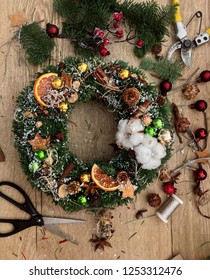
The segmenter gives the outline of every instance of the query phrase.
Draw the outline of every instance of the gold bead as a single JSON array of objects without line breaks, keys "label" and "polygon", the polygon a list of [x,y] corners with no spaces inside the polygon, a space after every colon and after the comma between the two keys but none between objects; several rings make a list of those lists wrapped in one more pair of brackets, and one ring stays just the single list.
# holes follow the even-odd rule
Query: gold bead
[{"label": "gold bead", "polygon": [[56,89],[58,89],[62,87],[63,87],[63,82],[61,78],[57,77],[52,81],[52,87]]},{"label": "gold bead", "polygon": [[130,77],[130,71],[128,69],[124,69],[120,71],[119,76],[121,79],[126,79]]},{"label": "gold bead", "polygon": [[89,173],[83,173],[82,175],[81,173],[80,180],[82,183],[86,183],[90,182],[91,176]]},{"label": "gold bead", "polygon": [[64,102],[61,102],[59,105],[59,107],[60,111],[65,113],[66,111],[67,113],[68,107],[68,103]]},{"label": "gold bead", "polygon": [[79,64],[78,67],[79,72],[82,72],[80,73],[85,72],[88,70],[88,64],[83,62]]}]

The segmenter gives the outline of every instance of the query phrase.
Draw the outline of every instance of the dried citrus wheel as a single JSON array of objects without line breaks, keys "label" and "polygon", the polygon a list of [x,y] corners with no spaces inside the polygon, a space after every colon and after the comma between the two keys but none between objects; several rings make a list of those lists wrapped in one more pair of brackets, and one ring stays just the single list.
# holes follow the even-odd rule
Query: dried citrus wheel
[{"label": "dried citrus wheel", "polygon": [[52,84],[53,80],[59,75],[56,73],[51,72],[49,73],[45,73],[38,77],[34,84],[33,90],[34,92],[34,96],[38,103],[43,106],[48,107],[50,106],[44,102],[44,98],[47,94],[49,91],[49,90],[53,89]]},{"label": "dried citrus wheel", "polygon": [[91,173],[92,179],[96,185],[100,188],[105,191],[114,191],[118,189],[119,187],[119,186],[118,182],[112,179],[111,177],[104,173],[102,171],[99,167],[98,165],[94,164],[92,168]]}]

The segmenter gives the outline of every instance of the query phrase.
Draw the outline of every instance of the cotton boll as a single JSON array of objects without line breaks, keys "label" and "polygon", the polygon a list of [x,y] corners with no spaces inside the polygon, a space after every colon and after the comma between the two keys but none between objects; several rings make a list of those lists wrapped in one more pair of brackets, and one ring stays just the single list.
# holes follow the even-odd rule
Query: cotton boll
[{"label": "cotton boll", "polygon": [[133,133],[137,132],[142,131],[144,130],[144,126],[142,124],[140,119],[135,119],[137,120],[130,120],[127,125],[127,128],[126,129],[128,133]]},{"label": "cotton boll", "polygon": [[116,143],[118,147],[122,149],[122,148],[126,148],[129,149],[133,148],[133,146],[130,142],[129,139],[126,134],[120,131],[119,130],[116,134]]},{"label": "cotton boll", "polygon": [[144,145],[140,145],[134,148],[134,150],[136,155],[136,159],[139,163],[143,164],[147,162],[151,159],[151,155],[152,155],[151,149],[150,149]]},{"label": "cotton boll", "polygon": [[118,131],[123,131],[121,132],[125,131],[129,120],[127,119],[121,119],[118,124]]},{"label": "cotton boll", "polygon": [[156,138],[146,134],[144,134],[144,145],[145,145],[150,148],[150,149],[155,148],[158,143]]},{"label": "cotton boll", "polygon": [[131,134],[130,138],[130,142],[133,146],[133,147],[137,146],[142,143],[143,143],[144,135],[143,133],[134,133],[132,134]]},{"label": "cotton boll", "polygon": [[161,160],[159,159],[151,158],[150,160],[145,163],[141,166],[143,170],[144,169],[150,170],[158,168],[161,164]]},{"label": "cotton boll", "polygon": [[165,157],[166,155],[166,150],[165,146],[161,145],[163,144],[157,143],[152,149],[152,158],[159,159],[161,159]]}]

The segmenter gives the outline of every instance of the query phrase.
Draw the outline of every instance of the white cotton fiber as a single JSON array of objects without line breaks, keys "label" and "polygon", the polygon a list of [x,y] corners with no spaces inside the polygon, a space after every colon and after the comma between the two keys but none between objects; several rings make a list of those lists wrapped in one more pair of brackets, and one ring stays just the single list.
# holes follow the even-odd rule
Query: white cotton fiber
[{"label": "white cotton fiber", "polygon": [[162,160],[158,159],[151,158],[150,160],[145,163],[141,166],[143,169],[147,169],[150,170],[155,169],[159,167],[161,163],[161,161]]},{"label": "white cotton fiber", "polygon": [[144,135],[143,133],[133,133],[130,137],[130,142],[133,146],[133,147],[137,146],[142,143],[143,143]]},{"label": "white cotton fiber", "polygon": [[121,119],[118,124],[118,131],[121,131],[122,132],[126,130],[126,127],[128,123],[128,119]]},{"label": "white cotton fiber", "polygon": [[144,145],[140,145],[134,148],[134,150],[136,155],[136,159],[139,163],[143,164],[147,162],[151,159],[151,155],[152,155],[151,149],[150,149]]},{"label": "white cotton fiber", "polygon": [[137,120],[130,120],[128,123],[127,128],[127,132],[130,133],[135,133],[141,131],[145,130],[144,129],[144,126],[142,124],[140,119],[135,119]]},{"label": "white cotton fiber", "polygon": [[154,146],[155,148],[157,144],[158,144],[157,139],[149,135],[145,134],[144,135],[144,145],[150,148],[151,150]]},{"label": "white cotton fiber", "polygon": [[156,159],[161,159],[165,157],[166,155],[166,150],[165,146],[161,145],[163,144],[158,143],[151,149],[152,151],[152,157]]}]

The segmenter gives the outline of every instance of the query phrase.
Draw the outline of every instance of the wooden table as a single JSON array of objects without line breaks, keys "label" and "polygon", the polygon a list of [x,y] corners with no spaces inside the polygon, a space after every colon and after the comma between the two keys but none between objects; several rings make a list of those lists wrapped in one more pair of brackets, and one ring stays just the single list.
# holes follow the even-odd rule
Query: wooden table
[{"label": "wooden table", "polygon": [[[166,196],[161,189],[163,184],[157,178],[146,190],[141,193],[129,207],[124,206],[114,210],[113,224],[115,231],[111,240],[112,248],[108,248],[104,251],[99,250],[95,252],[89,240],[96,229],[96,217],[83,211],[76,213],[65,213],[61,207],[53,205],[50,197],[31,188],[20,166],[17,152],[13,146],[14,136],[12,130],[12,122],[16,106],[15,100],[19,93],[33,78],[35,72],[43,67],[33,67],[26,62],[24,52],[15,40],[10,41],[16,29],[12,28],[8,15],[14,14],[17,10],[24,11],[29,22],[36,21],[42,21],[42,28],[48,21],[61,26],[61,19],[52,10],[52,1],[46,0],[0,0],[0,24],[1,28],[0,43],[1,47],[0,58],[1,63],[0,74],[1,79],[0,86],[0,145],[6,156],[6,162],[0,162],[0,180],[8,180],[23,186],[38,209],[43,215],[82,218],[87,219],[87,223],[60,227],[63,231],[70,234],[79,240],[78,246],[68,242],[60,243],[61,238],[46,232],[47,239],[43,238],[43,232],[38,228],[33,227],[13,236],[0,239],[0,259],[67,259],[100,259],[137,259],[158,259],[162,260],[169,259],[180,253],[184,259],[206,259],[210,254],[210,243],[202,244],[210,240],[210,220],[201,216],[196,209],[195,197],[192,193],[193,181],[192,170],[183,170],[177,188],[177,195],[185,202],[172,216],[167,224],[163,223],[160,219],[155,216],[141,220],[135,220],[136,211],[143,208],[149,210],[144,216],[154,215],[155,210],[149,206],[146,200],[147,193],[158,192],[164,201]],[[70,124],[69,128],[72,132],[71,147],[82,159],[91,159],[94,153],[97,158],[102,159],[106,157],[110,158],[112,152],[106,144],[114,139],[116,125],[113,121],[113,117],[99,108],[96,104],[92,105],[81,105],[73,112],[72,121],[77,121],[77,128]],[[188,107],[193,101],[186,100],[181,92],[175,92],[169,96],[170,101],[175,101],[182,111],[183,115],[189,118],[192,130],[204,126],[204,119],[202,114]],[[203,11],[202,31],[209,26],[210,22],[209,18],[210,8],[208,0],[193,1],[187,0],[181,2],[183,15],[185,24],[197,10]],[[193,51],[192,65],[190,69],[185,68],[182,73],[184,79],[190,76],[196,68],[201,67],[197,73],[210,68],[209,42]],[[121,46],[112,46],[110,56],[106,58],[108,62],[112,59],[122,59],[137,67],[140,62],[132,53],[131,46],[125,44]],[[167,166],[172,169],[180,165],[185,158],[196,158],[187,146],[182,150],[176,150],[179,144],[177,138],[174,147],[174,154]],[[53,54],[52,64],[59,63],[66,55],[73,55],[73,49],[69,46],[69,42],[56,40],[57,46]],[[0,198],[0,216],[23,218],[23,214],[4,204]],[[210,103],[209,90],[209,83],[199,84],[200,92],[195,100],[204,99]],[[105,131],[109,127],[102,121],[108,119],[112,124],[108,137],[102,138],[102,142],[96,142],[100,134],[100,130]],[[188,28],[190,38],[194,37],[198,29],[198,23],[196,18]],[[205,167],[209,177],[201,184],[203,189],[209,188],[209,178],[210,171],[207,163]],[[167,51],[173,40],[167,40],[164,46],[163,54]],[[92,140],[88,135],[86,127],[88,121],[90,125]],[[170,0],[157,0],[161,4],[170,4]],[[152,81],[156,79],[148,73],[148,79]],[[209,203],[204,210],[210,213]],[[83,137],[90,139],[84,143]],[[170,33],[174,36],[173,26]],[[209,123],[209,108],[207,114]],[[184,81],[180,80],[177,85]],[[78,146],[83,148],[77,150]]]}]

